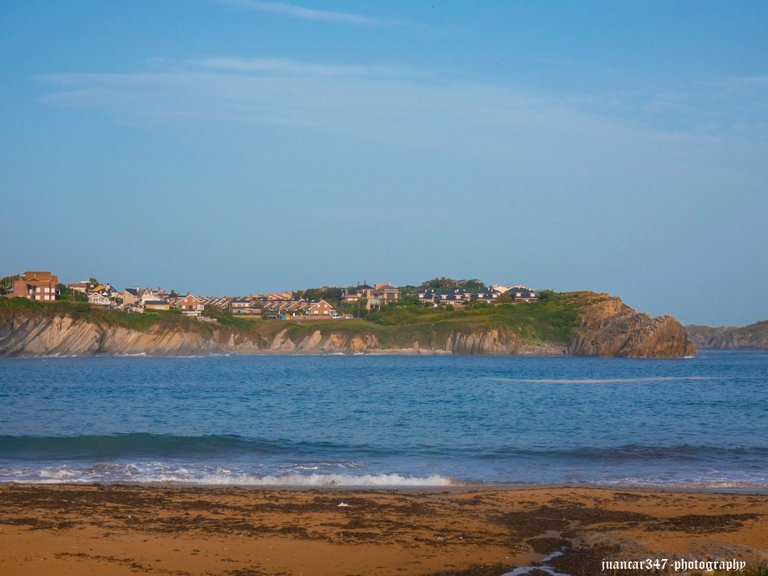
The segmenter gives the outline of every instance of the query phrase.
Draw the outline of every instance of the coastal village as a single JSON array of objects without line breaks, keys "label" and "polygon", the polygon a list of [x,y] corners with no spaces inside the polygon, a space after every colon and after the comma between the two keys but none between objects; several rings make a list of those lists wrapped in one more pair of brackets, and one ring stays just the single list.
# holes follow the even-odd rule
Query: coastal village
[{"label": "coastal village", "polygon": [[172,311],[204,321],[215,321],[216,314],[225,313],[245,317],[284,320],[345,320],[362,317],[368,313],[399,302],[417,303],[422,306],[458,309],[477,304],[492,304],[497,301],[536,301],[539,296],[536,291],[521,285],[495,285],[488,287],[476,280],[471,288],[441,286],[440,280],[445,284],[456,283],[447,279],[436,279],[418,287],[398,288],[389,283],[361,284],[341,288],[325,286],[319,289],[301,290],[264,294],[255,293],[243,296],[205,296],[188,293],[183,295],[171,290],[134,287],[118,289],[106,282],[100,282],[94,278],[67,284],[60,283],[58,276],[50,271],[26,271],[21,274],[6,277],[1,287],[5,297],[18,297],[45,303],[61,300],[87,301],[91,306],[140,314],[149,311]]}]

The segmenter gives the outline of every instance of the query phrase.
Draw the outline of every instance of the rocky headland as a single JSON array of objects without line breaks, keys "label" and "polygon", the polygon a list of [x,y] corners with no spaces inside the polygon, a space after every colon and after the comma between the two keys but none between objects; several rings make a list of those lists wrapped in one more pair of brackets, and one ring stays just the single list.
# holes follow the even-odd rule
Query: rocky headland
[{"label": "rocky headland", "polygon": [[516,304],[507,309],[484,311],[480,314],[458,311],[434,318],[427,316],[392,324],[361,320],[338,320],[293,322],[251,320],[246,327],[205,323],[171,314],[139,323],[124,313],[101,311],[91,313],[82,307],[69,311],[65,308],[42,305],[10,305],[0,302],[0,356],[167,355],[254,354],[327,354],[331,353],[406,354],[553,355],[608,356],[635,358],[674,358],[695,355],[695,348],[681,325],[671,316],[652,317],[634,310],[615,297],[587,292],[557,294],[557,300],[548,303]]},{"label": "rocky headland", "polygon": [[695,325],[685,326],[689,339],[698,347],[704,349],[718,349],[722,350],[733,349],[768,349],[768,320],[741,327],[714,327]]}]

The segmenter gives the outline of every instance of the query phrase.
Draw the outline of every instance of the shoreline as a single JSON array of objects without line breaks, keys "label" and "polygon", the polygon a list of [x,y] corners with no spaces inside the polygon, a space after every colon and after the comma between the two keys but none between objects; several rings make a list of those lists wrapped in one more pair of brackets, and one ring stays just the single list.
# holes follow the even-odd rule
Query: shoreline
[{"label": "shoreline", "polygon": [[510,492],[534,490],[586,490],[636,492],[651,494],[700,494],[723,495],[768,496],[768,486],[757,485],[741,486],[715,486],[672,484],[668,485],[650,484],[617,484],[541,483],[462,482],[454,481],[449,484],[413,484],[409,485],[363,484],[224,484],[212,484],[171,481],[141,482],[118,481],[112,482],[75,482],[57,481],[53,482],[15,481],[0,481],[0,492],[4,487],[75,488],[112,488],[190,490],[295,491],[360,492],[404,493],[417,495],[437,491],[455,493],[480,492]]},{"label": "shoreline", "polygon": [[[369,349],[363,352],[313,351],[288,351],[270,350],[248,351],[214,352],[191,354],[169,353],[154,354],[150,352],[126,353],[55,354],[28,354],[0,355],[0,360],[7,359],[54,359],[77,358],[188,358],[240,357],[289,356],[305,357],[330,356],[346,356],[350,357],[365,356],[426,356],[493,357],[571,357],[580,358],[589,356],[571,354],[566,350],[567,346],[563,346],[563,351],[543,352],[539,350],[528,352],[520,351],[513,353],[462,353],[449,350],[416,348]],[[661,358],[675,360],[694,358],[696,356],[685,356],[676,358]]]},{"label": "shoreline", "polygon": [[6,575],[81,574],[155,574],[244,576],[294,574],[341,575],[345,574],[499,576],[516,568],[533,567],[547,558],[545,568],[571,575],[600,573],[602,559],[627,560],[651,558],[745,561],[751,571],[768,564],[768,537],[763,533],[768,517],[768,494],[661,488],[503,485],[385,488],[279,486],[275,487],[1,484],[0,489],[0,562]]}]

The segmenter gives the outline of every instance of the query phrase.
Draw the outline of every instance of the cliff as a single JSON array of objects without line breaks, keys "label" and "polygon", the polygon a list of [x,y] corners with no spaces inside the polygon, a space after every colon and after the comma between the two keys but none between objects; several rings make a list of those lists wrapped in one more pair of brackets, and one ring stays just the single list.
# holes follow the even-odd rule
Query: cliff
[{"label": "cliff", "polygon": [[606,295],[585,308],[581,316],[579,326],[569,346],[569,353],[576,355],[593,356],[612,356],[632,358],[666,358],[685,357],[695,355],[697,349],[689,340],[683,327],[677,320],[670,316],[650,317],[646,314],[638,312],[625,304],[618,298],[613,298]]},{"label": "cliff", "polygon": [[614,297],[586,292],[553,295],[548,302],[514,304],[453,312],[414,309],[407,314],[400,310],[373,316],[373,320],[295,322],[244,320],[236,326],[209,324],[170,314],[152,317],[89,309],[83,306],[73,307],[0,302],[0,356],[73,355],[197,355],[220,354],[331,353],[464,354],[504,355],[525,354],[550,355],[579,355],[668,358],[692,355],[696,352],[679,323],[669,316],[651,318],[630,308]]},{"label": "cliff", "polygon": [[705,349],[768,349],[768,320],[741,327],[714,327],[691,325],[685,327],[689,338],[696,346]]}]

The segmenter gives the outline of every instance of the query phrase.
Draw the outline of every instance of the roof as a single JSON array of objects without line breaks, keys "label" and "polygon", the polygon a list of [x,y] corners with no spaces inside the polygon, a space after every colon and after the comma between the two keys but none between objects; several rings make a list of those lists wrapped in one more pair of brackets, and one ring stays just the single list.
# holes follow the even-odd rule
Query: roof
[{"label": "roof", "polygon": [[21,276],[26,280],[47,280],[52,278],[55,276],[49,271],[25,271]]},{"label": "roof", "polygon": [[462,293],[460,294],[441,294],[440,297],[441,300],[464,300],[466,295]]}]

